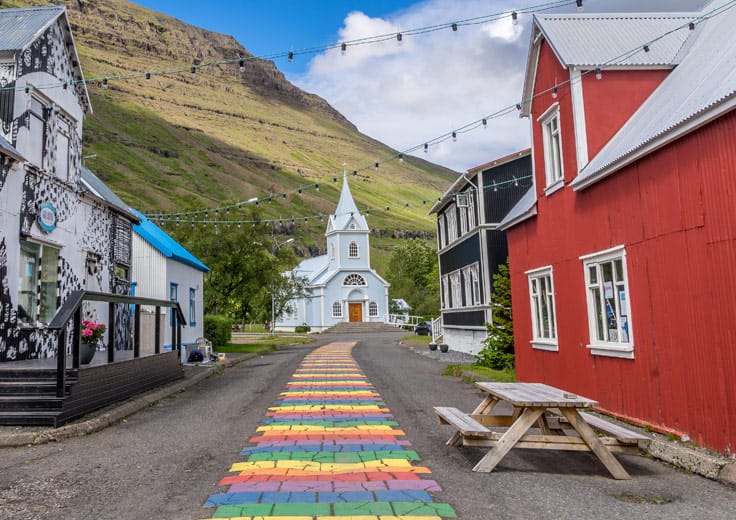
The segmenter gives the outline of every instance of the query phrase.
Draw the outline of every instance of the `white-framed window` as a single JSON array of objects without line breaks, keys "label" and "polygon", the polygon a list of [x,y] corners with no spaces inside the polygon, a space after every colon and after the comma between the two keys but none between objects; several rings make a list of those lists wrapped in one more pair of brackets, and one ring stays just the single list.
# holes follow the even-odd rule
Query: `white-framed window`
[{"label": "white-framed window", "polygon": [[450,284],[449,275],[443,275],[441,279],[442,293],[442,303],[441,301],[442,308],[449,308],[450,296]]},{"label": "white-framed window", "polygon": [[57,117],[56,150],[56,155],[55,176],[64,181],[68,181],[69,177],[71,146],[71,138],[73,129],[73,125],[64,117]]},{"label": "white-framed window", "polygon": [[50,109],[47,103],[35,95],[31,95],[29,111],[29,142],[27,150],[27,156],[30,162],[39,168],[44,168],[43,162],[45,155],[45,149],[47,138],[47,129],[50,113]]},{"label": "white-framed window", "polygon": [[37,322],[46,323],[50,322],[57,310],[58,272],[59,249],[48,245],[21,240],[20,245],[20,262],[21,268],[19,280],[19,287],[17,317],[22,323],[33,324]]},{"label": "white-framed window", "polygon": [[332,305],[332,317],[335,318],[342,318],[343,316],[342,304],[338,301],[334,301]]},{"label": "white-framed window", "polygon": [[457,215],[456,206],[453,204],[449,206],[445,214],[446,219],[447,223],[447,244],[450,244],[458,238]]},{"label": "white-framed window", "polygon": [[465,306],[472,306],[481,304],[480,297],[479,265],[479,264],[475,263],[463,269],[463,277],[465,293]]},{"label": "white-framed window", "polygon": [[343,286],[366,286],[367,284],[364,278],[360,275],[352,273],[346,276],[343,282]]},{"label": "white-framed window", "polygon": [[583,263],[587,297],[590,338],[589,348],[593,354],[629,358],[634,358],[633,332],[626,261],[626,251],[622,245],[608,250],[580,257]]},{"label": "white-framed window", "polygon": [[469,230],[473,229],[476,225],[475,208],[475,197],[474,192],[466,193],[468,208],[468,213],[467,211],[468,219],[468,228]]},{"label": "white-framed window", "polygon": [[457,308],[462,306],[462,297],[461,274],[459,270],[450,274],[451,298],[450,308]]},{"label": "white-framed window", "polygon": [[[170,301],[174,302],[178,302],[178,284],[170,281]],[[174,321],[174,311],[175,313],[173,306],[170,309],[170,325],[173,325]]]},{"label": "white-framed window", "polygon": [[554,296],[553,271],[551,265],[525,272],[528,277],[532,326],[532,347],[548,350],[558,350],[555,301]]},{"label": "white-framed window", "polygon": [[560,129],[559,104],[555,102],[538,120],[542,126],[544,158],[545,164],[546,192],[551,193],[564,185],[562,147]]},{"label": "white-framed window", "polygon": [[348,254],[349,258],[359,258],[359,248],[357,243],[353,241],[354,242],[350,242],[348,249]]},{"label": "white-framed window", "polygon": [[457,206],[459,210],[460,236],[465,235],[468,231],[468,207],[467,198],[468,198],[466,194],[459,194],[456,196]]},{"label": "white-framed window", "polygon": [[189,325],[192,326],[196,325],[196,288],[189,288]]},{"label": "white-framed window", "polygon": [[444,214],[438,216],[438,241],[439,249],[442,249],[446,244],[445,223],[445,219]]},{"label": "white-framed window", "polygon": [[375,301],[371,301],[369,304],[369,317],[378,317],[379,314],[378,307],[377,303]]}]

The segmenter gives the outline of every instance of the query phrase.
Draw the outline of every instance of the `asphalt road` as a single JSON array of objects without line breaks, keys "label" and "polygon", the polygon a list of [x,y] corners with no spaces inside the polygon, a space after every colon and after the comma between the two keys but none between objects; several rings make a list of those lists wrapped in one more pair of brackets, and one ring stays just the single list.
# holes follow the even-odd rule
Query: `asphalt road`
[{"label": "asphalt road", "polygon": [[291,347],[242,363],[98,433],[53,444],[0,450],[0,519],[188,519],[207,518],[213,511],[202,506],[209,494],[225,490],[217,485],[244,446],[306,353],[330,340],[359,341],[352,353],[383,398],[421,458],[443,489],[434,499],[453,505],[461,520],[510,519],[684,518],[733,519],[736,514],[736,489],[673,468],[639,455],[618,456],[633,478],[630,482],[610,479],[604,467],[591,454],[513,450],[491,474],[472,473],[471,468],[485,453],[480,449],[448,447],[444,444],[452,429],[439,425],[431,406],[446,405],[471,410],[483,396],[457,378],[440,376],[443,365],[397,344],[401,334],[319,337],[315,344]]}]

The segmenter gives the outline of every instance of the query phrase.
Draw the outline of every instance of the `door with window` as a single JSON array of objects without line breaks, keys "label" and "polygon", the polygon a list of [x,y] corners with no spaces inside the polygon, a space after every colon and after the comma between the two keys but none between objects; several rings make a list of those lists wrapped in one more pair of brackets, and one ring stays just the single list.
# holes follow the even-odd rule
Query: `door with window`
[{"label": "door with window", "polygon": [[362,322],[363,313],[362,310],[362,303],[349,303],[349,322]]}]

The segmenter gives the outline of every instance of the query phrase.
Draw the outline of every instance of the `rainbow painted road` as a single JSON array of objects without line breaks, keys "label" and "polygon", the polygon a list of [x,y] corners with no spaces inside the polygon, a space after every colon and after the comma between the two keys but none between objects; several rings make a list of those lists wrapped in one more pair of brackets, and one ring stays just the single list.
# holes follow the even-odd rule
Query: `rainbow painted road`
[{"label": "rainbow painted road", "polygon": [[203,506],[216,508],[211,517],[250,520],[438,520],[457,516],[450,505],[434,501],[431,492],[442,491],[437,483],[424,477],[431,473],[428,468],[414,465],[420,458],[412,449],[382,399],[350,354],[355,343],[329,343],[307,355],[278,399],[269,409],[257,435],[248,439],[252,445],[241,452],[246,461],[235,462],[219,484],[229,486],[228,492],[211,495]]}]

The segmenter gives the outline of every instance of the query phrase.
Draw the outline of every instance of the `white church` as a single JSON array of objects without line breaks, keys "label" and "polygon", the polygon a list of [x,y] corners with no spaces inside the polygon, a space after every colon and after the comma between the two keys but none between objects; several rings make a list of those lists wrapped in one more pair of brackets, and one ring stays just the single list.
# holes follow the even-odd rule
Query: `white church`
[{"label": "white church", "polygon": [[307,279],[306,297],[290,301],[285,314],[277,319],[275,325],[278,330],[292,330],[297,326],[306,324],[314,332],[319,332],[342,322],[388,322],[388,289],[390,284],[378,275],[370,266],[369,229],[365,218],[360,214],[350,191],[346,175],[344,175],[341,194],[335,213],[329,216],[326,232],[327,254],[305,260],[296,267],[293,274]]}]

